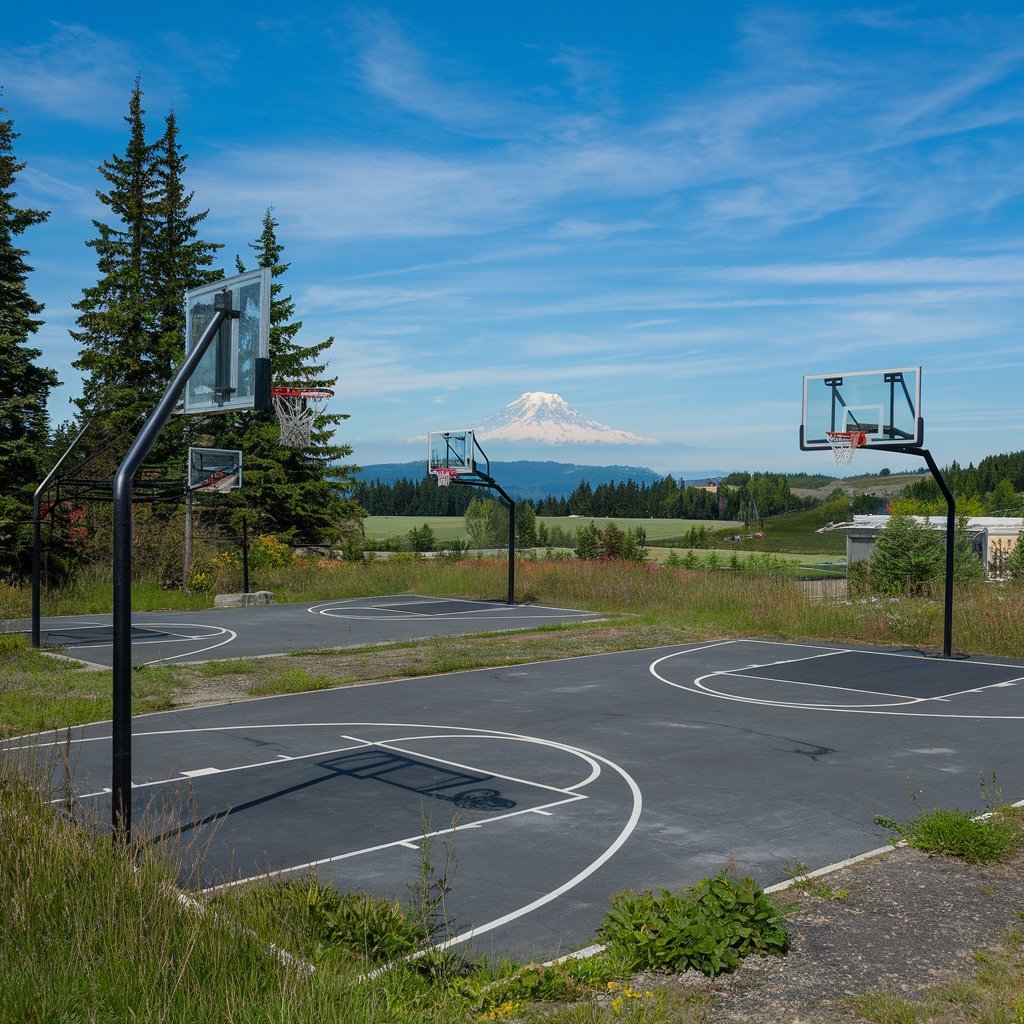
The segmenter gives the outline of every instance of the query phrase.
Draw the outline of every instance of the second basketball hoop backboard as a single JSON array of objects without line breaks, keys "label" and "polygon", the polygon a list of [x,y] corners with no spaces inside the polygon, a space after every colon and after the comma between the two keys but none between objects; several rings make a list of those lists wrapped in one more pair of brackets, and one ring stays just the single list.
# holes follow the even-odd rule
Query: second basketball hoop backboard
[{"label": "second basketball hoop backboard", "polygon": [[428,437],[428,472],[432,473],[438,470],[453,472],[458,475],[475,473],[475,453],[473,430],[449,430],[430,433]]},{"label": "second basketball hoop backboard", "polygon": [[188,490],[193,491],[200,491],[224,493],[242,486],[242,452],[238,450],[228,450],[194,447],[190,447],[188,454]]},{"label": "second basketball hoop backboard", "polygon": [[189,414],[229,412],[235,410],[268,408],[270,399],[269,335],[270,320],[271,268],[260,269],[213,283],[186,292],[186,346],[188,350],[199,340],[214,315],[214,296],[220,292],[229,291],[233,308],[239,315],[224,322],[218,334],[185,386],[184,411]]},{"label": "second basketball hoop backboard", "polygon": [[911,447],[918,448],[923,444],[923,419],[921,415],[921,366],[882,370],[862,371],[805,376],[803,380],[803,413],[799,444],[803,450],[826,450],[835,446],[828,434],[856,432],[864,437],[856,442],[863,447],[886,449]]}]

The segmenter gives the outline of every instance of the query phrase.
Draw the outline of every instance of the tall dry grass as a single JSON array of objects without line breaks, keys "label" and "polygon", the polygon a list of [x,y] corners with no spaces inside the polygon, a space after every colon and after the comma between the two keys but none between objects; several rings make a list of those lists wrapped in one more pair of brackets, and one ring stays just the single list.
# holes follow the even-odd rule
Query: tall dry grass
[{"label": "tall dry grass", "polygon": [[429,980],[398,970],[372,982],[334,962],[310,973],[306,963],[281,956],[273,942],[282,938],[273,921],[261,933],[258,914],[242,925],[238,920],[181,898],[177,886],[179,867],[162,848],[147,844],[145,831],[132,851],[112,844],[107,830],[74,821],[51,802],[50,780],[59,764],[32,756],[0,752],[0,895],[4,908],[4,927],[0,933],[0,1021],[21,1024],[88,1021],[114,1024],[129,1021],[193,1024],[197,1021],[237,1024],[368,1024],[373,1021],[418,1020],[448,1024],[466,1020],[464,1001],[450,993],[430,991]]},{"label": "tall dry grass", "polygon": [[[716,570],[674,570],[620,562],[538,559],[516,563],[516,596],[519,601],[613,613],[626,613],[677,626],[696,636],[743,636],[820,640],[940,649],[943,641],[942,589],[917,597],[840,600],[814,598],[786,573],[750,567]],[[272,590],[278,602],[331,600],[408,593],[501,601],[507,596],[507,561],[494,558],[419,558],[411,555],[357,562],[294,559],[251,572],[250,588]],[[957,587],[954,604],[954,648],[978,655],[1024,657],[1024,588],[999,582]],[[88,581],[52,596],[45,613],[109,612],[109,583],[92,576]],[[135,608],[198,608],[212,605],[212,595],[186,595],[151,584],[136,584]],[[12,618],[12,606],[27,614],[27,593],[0,585],[0,616]],[[217,583],[218,592],[242,587],[230,567]]]}]

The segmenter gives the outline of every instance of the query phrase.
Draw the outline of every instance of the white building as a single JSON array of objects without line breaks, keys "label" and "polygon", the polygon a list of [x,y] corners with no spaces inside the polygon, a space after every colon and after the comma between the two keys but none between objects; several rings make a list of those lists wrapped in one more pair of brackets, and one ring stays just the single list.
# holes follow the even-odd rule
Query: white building
[{"label": "white building", "polygon": [[[974,549],[990,574],[999,575],[998,568],[1016,545],[1024,527],[1024,517],[997,517],[971,516],[966,518],[966,527],[972,538]],[[847,564],[870,558],[880,532],[888,523],[890,517],[886,515],[855,515],[852,522],[831,525],[824,529],[833,530],[842,529],[846,531]],[[914,520],[936,530],[946,531],[946,515],[936,516],[912,516]]]}]

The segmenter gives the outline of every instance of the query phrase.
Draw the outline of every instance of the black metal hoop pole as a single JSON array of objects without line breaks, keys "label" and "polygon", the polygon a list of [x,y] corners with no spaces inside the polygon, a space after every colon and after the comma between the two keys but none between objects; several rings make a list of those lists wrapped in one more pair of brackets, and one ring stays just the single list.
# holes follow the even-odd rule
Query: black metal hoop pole
[{"label": "black metal hoop pole", "polygon": [[225,320],[239,317],[239,311],[233,311],[230,292],[224,291],[214,296],[214,314],[209,324],[182,364],[156,407],[145,422],[115,474],[113,484],[113,681],[111,818],[114,843],[131,845],[131,657],[132,497],[133,479],[172,413],[185,386]]}]

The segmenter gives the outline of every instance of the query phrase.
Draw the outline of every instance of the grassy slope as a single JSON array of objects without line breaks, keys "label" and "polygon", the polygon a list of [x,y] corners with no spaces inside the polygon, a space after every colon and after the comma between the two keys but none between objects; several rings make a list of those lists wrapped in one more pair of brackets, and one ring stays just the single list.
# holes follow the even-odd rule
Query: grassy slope
[{"label": "grassy slope", "polygon": [[921,473],[893,473],[884,477],[874,474],[829,479],[822,476],[820,484],[813,478],[805,482],[801,487],[799,483],[791,488],[795,494],[804,497],[809,496],[824,500],[837,487],[841,487],[847,494],[870,493],[891,498],[900,492],[911,483],[921,479]]},{"label": "grassy slope", "polygon": [[833,520],[833,515],[827,510],[816,508],[810,510],[791,513],[766,520],[764,537],[748,539],[724,545],[730,549],[777,553],[800,552],[802,557],[806,555],[846,558],[846,537],[843,531],[817,533],[819,529]]}]

